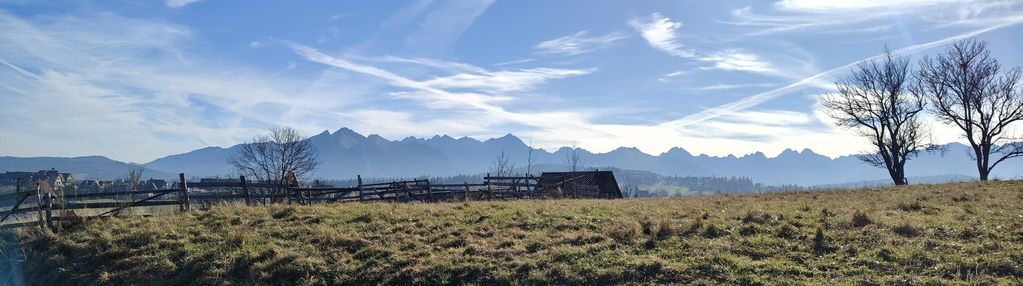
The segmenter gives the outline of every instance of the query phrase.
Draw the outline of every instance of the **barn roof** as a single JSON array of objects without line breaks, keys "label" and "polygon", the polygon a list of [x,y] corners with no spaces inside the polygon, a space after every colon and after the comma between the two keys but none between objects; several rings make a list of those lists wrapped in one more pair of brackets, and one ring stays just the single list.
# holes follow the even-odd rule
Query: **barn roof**
[{"label": "barn roof", "polygon": [[594,171],[560,172],[546,172],[542,173],[538,181],[539,188],[553,196],[579,198],[621,198],[623,197],[612,171]]}]

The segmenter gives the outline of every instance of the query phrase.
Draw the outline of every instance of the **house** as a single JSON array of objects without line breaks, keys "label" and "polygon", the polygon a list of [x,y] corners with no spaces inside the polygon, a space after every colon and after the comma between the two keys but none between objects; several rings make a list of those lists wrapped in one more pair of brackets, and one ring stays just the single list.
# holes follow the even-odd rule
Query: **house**
[{"label": "house", "polygon": [[87,180],[82,180],[78,182],[78,190],[81,192],[91,193],[100,192],[104,189],[101,181],[89,179],[85,179]]},{"label": "house", "polygon": [[147,191],[158,190],[166,189],[168,185],[166,180],[154,179],[150,178],[150,179],[140,182],[139,190]]},{"label": "house", "polygon": [[604,198],[608,199],[623,198],[621,191],[615,178],[612,171],[596,171],[562,172],[543,172],[537,182],[538,186],[535,191],[542,193],[544,196],[560,198]]},{"label": "house", "polygon": [[13,186],[17,185],[20,178],[21,188],[23,191],[28,190],[34,190],[37,183],[41,184],[45,183],[46,189],[56,191],[68,191],[73,190],[77,187],[72,175],[68,173],[62,173],[54,169],[49,170],[41,170],[36,172],[8,171],[0,175],[0,186]]}]

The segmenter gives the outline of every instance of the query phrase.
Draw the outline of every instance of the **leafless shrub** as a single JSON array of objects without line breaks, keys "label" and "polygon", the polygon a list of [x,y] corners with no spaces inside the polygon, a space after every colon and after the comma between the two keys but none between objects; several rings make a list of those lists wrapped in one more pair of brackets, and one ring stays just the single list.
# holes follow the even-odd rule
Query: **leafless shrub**
[{"label": "leafless shrub", "polygon": [[[292,179],[300,178],[316,169],[319,165],[316,147],[303,135],[298,130],[288,127],[274,127],[269,130],[269,134],[257,137],[250,142],[242,145],[239,151],[228,158],[228,162],[241,173],[254,178],[261,182],[265,182],[277,185],[285,185],[291,183]],[[269,191],[273,194],[279,194],[283,192],[283,188],[276,188]]]},{"label": "leafless shrub", "polygon": [[492,162],[491,166],[489,171],[491,176],[502,177],[507,177],[512,175],[514,171],[515,165],[510,159],[509,155],[502,151]]}]

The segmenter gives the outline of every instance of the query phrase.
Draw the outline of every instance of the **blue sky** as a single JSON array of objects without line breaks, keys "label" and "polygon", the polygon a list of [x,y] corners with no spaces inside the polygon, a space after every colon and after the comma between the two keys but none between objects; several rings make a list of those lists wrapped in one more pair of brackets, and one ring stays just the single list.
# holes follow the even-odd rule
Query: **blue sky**
[{"label": "blue sky", "polygon": [[[99,155],[138,163],[207,146],[228,146],[244,141],[274,125],[290,125],[310,134],[346,127],[395,139],[446,134],[484,139],[512,133],[546,149],[574,145],[602,153],[623,145],[656,155],[678,145],[692,152],[720,156],[810,148],[825,155],[836,156],[867,150],[866,142],[837,127],[820,111],[816,98],[831,91],[833,81],[860,61],[878,55],[884,45],[918,59],[952,40],[973,36],[990,42],[990,50],[1006,67],[1023,65],[1023,3],[1019,1],[898,0],[830,1],[797,0],[759,1],[307,1],[296,2],[197,0],[143,1],[56,1],[0,0],[0,156],[66,156]],[[959,140],[954,131],[934,122],[932,136],[937,143]]]}]

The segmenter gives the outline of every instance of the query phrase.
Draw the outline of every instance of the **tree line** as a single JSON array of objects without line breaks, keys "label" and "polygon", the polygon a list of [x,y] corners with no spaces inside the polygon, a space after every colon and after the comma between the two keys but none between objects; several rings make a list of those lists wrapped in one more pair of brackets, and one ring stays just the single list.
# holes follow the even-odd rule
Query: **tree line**
[{"label": "tree line", "polygon": [[921,116],[931,115],[941,123],[955,127],[970,145],[980,180],[987,180],[992,170],[1000,163],[1012,158],[1023,156],[1023,142],[1011,136],[1010,124],[1023,119],[1023,89],[1020,83],[1021,67],[1014,67],[1003,71],[997,59],[991,56],[987,42],[970,38],[953,42],[933,56],[925,56],[918,63],[915,69],[911,68],[909,56],[894,54],[886,47],[882,56],[861,63],[848,75],[835,82],[836,92],[823,96],[820,102],[827,112],[840,126],[855,130],[857,134],[871,141],[872,151],[859,156],[861,160],[877,167],[885,168],[896,185],[908,184],[905,171],[906,162],[922,152],[939,150],[929,140],[927,128]]}]

